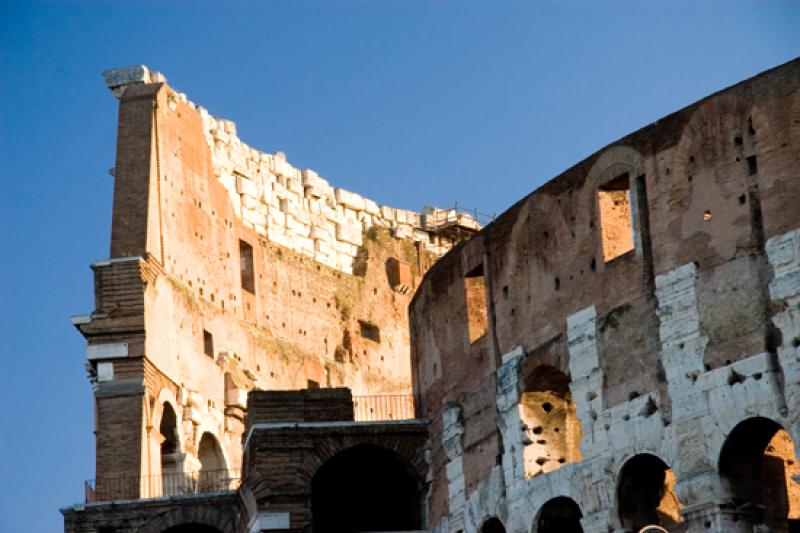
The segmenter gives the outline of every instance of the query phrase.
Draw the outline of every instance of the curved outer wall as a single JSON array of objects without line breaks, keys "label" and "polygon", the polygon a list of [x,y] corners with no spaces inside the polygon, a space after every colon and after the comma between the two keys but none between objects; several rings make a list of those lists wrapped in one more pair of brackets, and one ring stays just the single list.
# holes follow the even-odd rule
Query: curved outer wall
[{"label": "curved outer wall", "polygon": [[[621,528],[615,493],[624,460],[644,451],[657,456],[674,470],[684,520],[696,530],[737,531],[722,509],[732,498],[716,471],[723,440],[739,421],[758,415],[777,421],[800,443],[797,340],[800,333],[800,119],[800,60],[795,60],[709,97],[624,138],[579,163],[517,203],[475,237],[449,252],[427,272],[410,306],[413,377],[419,415],[431,419],[431,485],[428,508],[429,523],[437,531],[476,531],[488,516],[500,516],[509,531],[531,531],[539,508],[554,496],[569,496],[580,505],[584,532]],[[519,404],[541,366],[555,367],[569,378],[569,392],[580,427],[579,456],[536,475],[526,475],[525,448],[532,445]],[[617,231],[601,218],[602,194],[626,175],[630,193],[632,250],[606,262],[603,233]],[[470,342],[469,321],[476,306],[487,315],[485,334]],[[481,274],[486,288],[482,295],[468,289],[472,279]]]}]

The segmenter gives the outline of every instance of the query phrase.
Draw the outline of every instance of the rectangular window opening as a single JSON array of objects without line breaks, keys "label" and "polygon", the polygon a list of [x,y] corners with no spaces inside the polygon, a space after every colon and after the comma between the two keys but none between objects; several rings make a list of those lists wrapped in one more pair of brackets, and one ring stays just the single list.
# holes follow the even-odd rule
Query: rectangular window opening
[{"label": "rectangular window opening", "polygon": [[634,249],[633,218],[630,181],[628,174],[626,173],[604,184],[598,188],[598,202],[600,218],[602,245],[604,261],[608,262],[633,250]]},{"label": "rectangular window opening", "polygon": [[251,245],[244,241],[240,240],[239,243],[240,263],[241,283],[241,287],[252,294],[255,294],[255,282],[253,256],[253,249]]},{"label": "rectangular window opening", "polygon": [[209,332],[207,330],[203,330],[203,338],[204,352],[207,356],[214,357],[214,352],[213,335]]},{"label": "rectangular window opening", "polygon": [[485,278],[482,264],[477,267],[465,275],[464,280],[466,306],[467,310],[469,343],[473,343],[486,334],[488,329],[488,321]]},{"label": "rectangular window opening", "polygon": [[756,175],[758,171],[757,160],[757,156],[753,155],[746,158],[748,169],[748,175]]}]

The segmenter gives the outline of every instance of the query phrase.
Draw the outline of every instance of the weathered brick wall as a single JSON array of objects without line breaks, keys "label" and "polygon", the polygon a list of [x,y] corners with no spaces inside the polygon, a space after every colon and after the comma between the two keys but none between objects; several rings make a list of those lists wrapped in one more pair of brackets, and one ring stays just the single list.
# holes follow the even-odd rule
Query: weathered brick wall
[{"label": "weathered brick wall", "polygon": [[[454,249],[427,272],[410,308],[415,389],[422,415],[435,420],[446,415],[446,406],[458,405],[465,421],[458,460],[439,452],[447,435],[433,423],[433,479],[446,479],[456,461],[462,461],[468,512],[508,514],[513,530],[530,530],[527,512],[512,511],[513,499],[548,482],[548,490],[575,490],[577,501],[613,501],[614,488],[591,461],[617,461],[629,440],[659,441],[671,459],[693,445],[670,446],[682,439],[680,430],[713,421],[672,422],[687,416],[688,396],[696,409],[707,409],[699,392],[684,393],[686,376],[729,374],[731,365],[752,366],[752,375],[771,372],[762,354],[794,350],[789,339],[777,329],[775,297],[769,293],[774,267],[766,251],[769,243],[800,227],[800,163],[800,60],[796,60],[696,103],[620,140],[579,163],[516,204],[468,242]],[[583,429],[582,462],[527,480],[515,480],[522,463],[521,451],[537,439],[521,421],[518,406],[526,386],[524,375],[543,363],[572,376],[572,394]],[[697,320],[701,368],[677,369],[690,359],[672,357],[673,346],[664,328],[674,311],[656,289],[658,282],[689,266],[696,303],[681,310],[683,321]],[[600,191],[608,182],[627,183],[630,192],[612,208],[631,211],[633,249],[608,260],[604,257]],[[486,336],[470,344],[468,309],[465,304],[465,279],[480,264],[486,275],[489,330]],[[431,525],[462,519],[446,483],[433,483],[429,513]],[[792,418],[778,409],[788,388],[762,389],[756,402],[776,402],[769,412],[790,427]],[[595,512],[598,530],[617,523],[595,503],[583,513]],[[489,444],[499,434],[504,437],[503,465],[497,465]],[[502,367],[513,380],[513,392],[499,390],[497,372]],[[627,229],[618,212],[609,238]],[[488,489],[500,482],[503,473],[507,500]],[[608,493],[592,496],[594,482]],[[474,531],[481,523],[467,521],[465,531]],[[678,349],[689,351],[687,340]],[[649,424],[647,431],[633,424]]]},{"label": "weathered brick wall", "polygon": [[[411,390],[407,306],[421,274],[453,243],[425,226],[440,223],[450,212],[428,210],[427,219],[413,212],[382,206],[348,191],[334,188],[312,171],[292,167],[282,153],[261,153],[238,140],[233,123],[216,118],[169,87],[163,77],[140,66],[106,72],[106,81],[120,102],[110,260],[94,263],[96,305],[92,313],[73,319],[89,342],[90,374],[98,392],[135,385],[137,408],[115,418],[114,409],[98,410],[98,458],[97,476],[161,476],[161,442],[166,438],[160,425],[165,405],[175,412],[180,463],[172,467],[189,472],[200,468],[198,444],[205,433],[217,439],[226,468],[239,469],[248,390],[348,386],[357,394],[403,393]],[[113,467],[113,458],[124,454],[126,459]],[[461,217],[462,225],[477,224]]]},{"label": "weathered brick wall", "polygon": [[[425,447],[428,436],[427,424],[420,421],[390,423],[309,425],[300,424],[290,427],[254,427],[249,434],[244,466],[246,472],[241,491],[258,503],[257,513],[279,514],[288,513],[293,531],[310,531],[312,519],[312,481],[322,465],[341,452],[357,446],[373,446],[390,452],[411,469],[419,483],[420,493],[424,493],[427,464],[425,458]],[[392,490],[386,486],[377,486],[370,489],[378,492]]]},{"label": "weathered brick wall", "polygon": [[353,421],[354,417],[352,396],[350,390],[346,388],[311,389],[300,391],[254,391],[248,394],[247,413],[247,427],[257,423],[339,421]]}]

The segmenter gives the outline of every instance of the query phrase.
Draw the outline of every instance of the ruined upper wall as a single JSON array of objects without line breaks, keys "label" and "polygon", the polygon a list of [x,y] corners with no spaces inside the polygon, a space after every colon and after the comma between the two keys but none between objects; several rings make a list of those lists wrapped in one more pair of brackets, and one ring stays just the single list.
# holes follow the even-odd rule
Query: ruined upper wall
[{"label": "ruined upper wall", "polygon": [[[203,131],[210,150],[213,175],[227,190],[234,213],[244,225],[277,244],[296,251],[330,267],[352,274],[355,260],[365,232],[373,227],[388,228],[396,238],[418,242],[423,249],[440,256],[453,245],[454,241],[434,231],[445,223],[455,221],[469,229],[479,229],[478,223],[473,219],[449,210],[426,207],[423,214],[378,204],[353,192],[331,186],[329,182],[310,169],[300,169],[291,165],[283,152],[265,153],[249,146],[239,139],[234,122],[212,116],[206,109],[189,101],[184,93],[175,93],[168,98],[168,106],[174,110],[180,104],[185,104],[196,110],[202,119]],[[141,65],[107,71],[104,75],[109,88],[120,98],[130,86],[152,83],[166,83],[164,76]]]},{"label": "ruined upper wall", "polygon": [[[453,241],[441,231],[451,223],[466,231],[477,228],[473,220],[452,212],[431,210],[424,218],[414,213],[379,206],[353,193],[333,188],[311,171],[292,168],[281,154],[264,154],[248,147],[236,137],[233,123],[216,119],[167,85],[163,76],[140,66],[106,72],[106,82],[120,101],[110,259],[94,263],[95,308],[72,321],[87,339],[88,368],[96,403],[97,477],[110,486],[124,477],[135,480],[122,495],[100,489],[101,497],[132,497],[158,494],[159,487],[136,486],[141,476],[151,477],[177,469],[195,471],[203,464],[201,442],[216,442],[220,452],[212,464],[235,470],[240,463],[246,391],[347,386],[356,395],[403,394],[411,390],[407,305],[423,273]],[[175,436],[175,454],[162,451],[161,440]]]}]

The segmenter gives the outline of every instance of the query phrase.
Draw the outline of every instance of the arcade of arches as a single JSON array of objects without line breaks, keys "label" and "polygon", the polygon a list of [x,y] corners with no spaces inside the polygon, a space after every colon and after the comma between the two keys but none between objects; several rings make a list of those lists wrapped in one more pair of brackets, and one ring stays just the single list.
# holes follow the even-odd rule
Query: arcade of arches
[{"label": "arcade of arches", "polygon": [[[795,455],[794,444],[788,432],[773,420],[758,417],[746,420],[737,425],[727,438],[720,454],[719,475],[730,495],[730,501],[722,506],[737,510],[738,520],[745,521],[753,530],[788,533],[800,532],[800,466]],[[682,505],[675,491],[676,478],[669,465],[655,455],[644,453],[631,457],[620,470],[617,483],[616,502],[619,521],[623,531],[638,531],[647,526],[658,526],[669,532],[684,532],[688,527],[680,513]],[[584,533],[581,524],[582,513],[577,503],[568,497],[561,496],[548,501],[540,509],[532,529],[533,533]],[[494,516],[483,522],[480,533],[506,532],[502,522]]]}]

